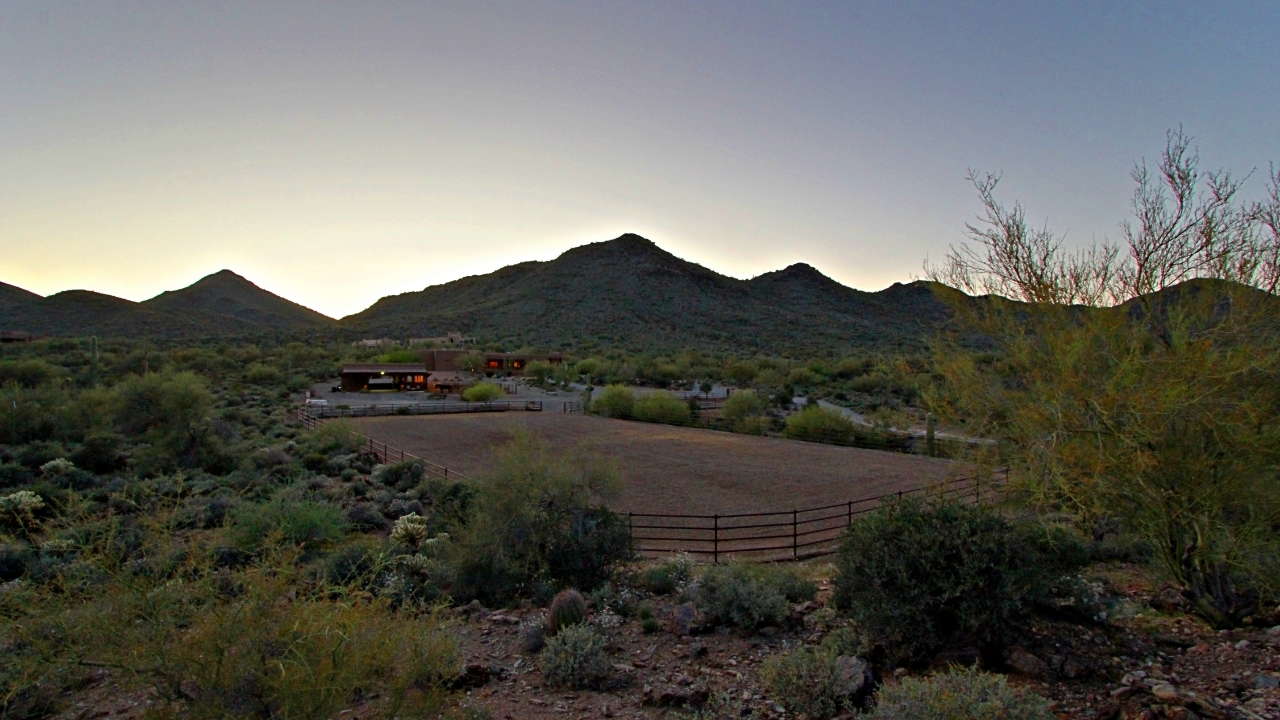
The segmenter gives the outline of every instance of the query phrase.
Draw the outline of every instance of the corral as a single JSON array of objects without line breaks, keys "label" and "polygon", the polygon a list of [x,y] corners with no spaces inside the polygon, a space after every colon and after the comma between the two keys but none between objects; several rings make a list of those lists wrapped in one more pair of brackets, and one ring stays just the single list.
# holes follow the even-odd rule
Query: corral
[{"label": "corral", "polygon": [[400,417],[356,418],[360,431],[380,441],[471,476],[481,475],[493,462],[496,450],[522,429],[545,441],[554,452],[571,452],[579,448],[615,464],[624,482],[624,489],[614,505],[616,511],[641,513],[726,514],[801,509],[909,490],[941,482],[956,474],[953,464],[944,460],[886,452],[570,414],[544,412]]}]

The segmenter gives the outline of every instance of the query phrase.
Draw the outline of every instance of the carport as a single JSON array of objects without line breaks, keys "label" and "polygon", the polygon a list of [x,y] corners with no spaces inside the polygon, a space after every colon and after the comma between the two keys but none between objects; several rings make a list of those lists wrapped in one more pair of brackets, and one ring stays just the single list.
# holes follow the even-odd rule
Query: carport
[{"label": "carport", "polygon": [[429,373],[424,364],[404,363],[384,363],[382,364],[349,364],[342,367],[340,377],[340,388],[346,392],[394,391],[396,392],[421,391],[426,390]]}]

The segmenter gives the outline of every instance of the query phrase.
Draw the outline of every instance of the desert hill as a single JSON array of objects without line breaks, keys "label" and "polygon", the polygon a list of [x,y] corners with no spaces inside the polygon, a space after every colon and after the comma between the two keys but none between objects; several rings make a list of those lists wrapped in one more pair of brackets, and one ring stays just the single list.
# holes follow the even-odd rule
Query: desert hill
[{"label": "desert hill", "polygon": [[333,321],[322,315],[277,296],[228,271],[224,271],[203,279],[185,289],[166,293],[141,303],[93,291],[71,290],[44,297],[10,285],[0,285],[0,330],[18,330],[40,335],[121,337],[136,336],[164,338],[202,336],[231,336],[256,335],[331,325]]},{"label": "desert hill", "polygon": [[928,283],[897,284],[874,294],[845,287],[807,265],[799,264],[749,280],[738,280],[678,258],[638,235],[628,234],[616,239],[573,248],[552,261],[519,263],[482,276],[472,276],[419,291],[383,298],[365,311],[342,319],[339,325],[375,335],[400,336],[434,334],[453,329],[514,345],[555,347],[591,344],[650,349],[696,347],[744,352],[823,351],[876,347],[887,349],[915,347],[950,314]]},{"label": "desert hill", "polygon": [[334,322],[331,318],[265,290],[232,271],[226,269],[207,276],[183,289],[165,292],[140,304],[148,307],[179,314],[201,311],[234,317],[267,328],[286,331],[330,326]]}]

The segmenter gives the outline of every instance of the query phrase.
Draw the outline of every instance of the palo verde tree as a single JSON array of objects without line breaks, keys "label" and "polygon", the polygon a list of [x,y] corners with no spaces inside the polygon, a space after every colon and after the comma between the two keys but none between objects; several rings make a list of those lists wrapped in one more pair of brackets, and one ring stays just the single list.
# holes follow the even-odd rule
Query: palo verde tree
[{"label": "palo verde tree", "polygon": [[1053,231],[1029,227],[1022,206],[1005,207],[995,198],[996,176],[970,174],[986,211],[981,223],[968,226],[968,242],[952,249],[941,265],[927,268],[929,278],[982,297],[952,296],[958,319],[955,332],[936,343],[936,366],[944,380],[926,399],[935,412],[999,442],[987,450],[1012,468],[1011,481],[1037,507],[1074,512],[1086,525],[1111,515],[1152,544],[1159,562],[1206,617],[1223,626],[1238,623],[1276,599],[1280,549],[1280,298],[1280,174],[1271,169],[1263,201],[1241,199],[1242,180],[1225,171],[1202,173],[1188,137],[1180,130],[1171,132],[1156,171],[1139,162],[1134,169],[1133,218],[1121,225],[1121,241],[1070,251]]}]

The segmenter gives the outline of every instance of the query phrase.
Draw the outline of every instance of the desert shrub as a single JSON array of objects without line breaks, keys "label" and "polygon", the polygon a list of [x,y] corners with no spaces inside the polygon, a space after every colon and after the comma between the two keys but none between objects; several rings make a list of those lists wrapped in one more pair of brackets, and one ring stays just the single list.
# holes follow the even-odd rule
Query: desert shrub
[{"label": "desert shrub", "polygon": [[762,681],[772,697],[777,698],[789,711],[813,718],[830,718],[846,710],[865,684],[865,672],[847,673],[837,660],[837,656],[825,649],[805,646],[781,655],[767,657],[761,666]]},{"label": "desert shrub", "polygon": [[635,400],[632,411],[632,416],[637,420],[680,425],[687,424],[690,418],[690,409],[689,405],[670,392],[659,391],[644,395]]},{"label": "desert shrub", "polygon": [[604,650],[605,639],[595,628],[585,624],[576,624],[547,639],[546,645],[539,655],[540,666],[545,682],[552,687],[564,687],[575,689],[598,687],[608,676],[609,666],[608,657]]},{"label": "desert shrub", "polygon": [[423,466],[416,460],[409,459],[400,462],[376,467],[372,475],[373,480],[398,490],[403,491],[410,489],[422,479],[424,472]]},{"label": "desert shrub", "polygon": [[374,503],[361,502],[348,507],[345,512],[346,519],[354,530],[361,532],[366,532],[382,530],[387,528],[389,522]]},{"label": "desert shrub", "polygon": [[546,627],[549,634],[553,636],[570,626],[585,622],[587,615],[587,604],[585,598],[577,590],[569,589],[563,591],[556,595],[548,609]]},{"label": "desert shrub", "polygon": [[884,685],[878,694],[875,707],[868,717],[872,720],[1002,720],[1013,718],[1020,720],[1051,720],[1056,717],[1049,709],[1045,700],[1031,692],[1019,690],[1009,686],[1003,677],[985,673],[972,669],[953,669],[945,673],[922,679],[906,678],[896,685]]},{"label": "desert shrub", "polygon": [[989,507],[963,505],[955,502],[906,499],[891,502],[850,526],[844,535],[836,563],[834,603],[854,619],[870,641],[884,647],[891,661],[926,664],[942,649],[960,643],[975,643],[988,648],[999,648],[1024,617],[1026,602],[1084,557],[1062,538],[1047,538],[1011,524]]},{"label": "desert shrub", "polygon": [[548,577],[555,585],[595,588],[608,581],[620,564],[632,557],[632,541],[628,523],[619,515],[605,507],[576,507],[565,510],[560,520],[561,532],[553,536],[547,544],[544,551]]},{"label": "desert shrub", "polygon": [[34,388],[48,382],[65,373],[63,369],[40,359],[25,359],[23,360],[10,360],[0,361],[0,388],[12,383],[27,388]]},{"label": "desert shrub", "polygon": [[0,489],[17,487],[26,485],[30,483],[34,480],[34,473],[26,467],[18,463],[4,463],[0,465]]},{"label": "desert shrub", "polygon": [[784,433],[787,438],[817,442],[841,444],[851,442],[855,428],[853,422],[837,411],[809,403],[802,411],[790,415],[787,419]]},{"label": "desert shrub", "polygon": [[619,418],[627,418],[632,417],[636,402],[635,395],[631,388],[621,385],[609,385],[603,389],[599,395],[591,402],[590,411],[606,417]]},{"label": "desert shrub", "polygon": [[479,382],[465,389],[462,394],[462,399],[468,402],[491,402],[504,396],[505,392],[500,386],[494,383],[486,382]]},{"label": "desert shrub", "polygon": [[268,503],[245,505],[235,511],[231,536],[236,546],[248,550],[262,548],[274,540],[307,548],[313,548],[337,542],[343,538],[347,530],[347,525],[340,508],[334,505],[309,501],[276,500]]},{"label": "desert shrub", "polygon": [[322,422],[309,432],[307,438],[310,443],[319,451],[326,454],[347,454],[357,452],[363,446],[356,426],[351,421],[343,419],[335,419]]},{"label": "desert shrub", "polygon": [[540,620],[536,620],[523,625],[520,631],[522,646],[526,653],[538,653],[545,647],[546,635],[546,624]]},{"label": "desert shrub", "polygon": [[0,582],[6,582],[14,580],[20,577],[25,573],[29,563],[33,562],[34,554],[30,546],[7,543],[0,543]]},{"label": "desert shrub", "polygon": [[702,573],[692,591],[695,604],[704,614],[717,623],[734,625],[747,629],[753,629],[767,625],[780,625],[788,618],[787,599],[775,579],[758,571],[746,563],[732,564],[708,567]]},{"label": "desert shrub", "polygon": [[677,591],[691,579],[694,565],[689,556],[681,554],[669,560],[651,566],[639,572],[636,577],[636,582],[641,588],[658,595],[668,595]]},{"label": "desert shrub", "polygon": [[265,386],[278,384],[282,379],[282,374],[277,368],[259,363],[251,364],[246,370],[245,379],[249,382],[258,385]]},{"label": "desert shrub", "polygon": [[459,598],[477,598],[488,604],[502,604],[517,596],[538,595],[548,587],[573,585],[590,592],[632,556],[626,524],[597,503],[617,490],[617,473],[587,461],[554,456],[527,437],[519,437],[499,453],[497,467],[477,483],[472,514],[450,542],[448,553],[456,572],[455,589]]},{"label": "desert shrub", "polygon": [[102,474],[108,474],[123,469],[125,465],[125,458],[121,450],[121,437],[114,433],[98,431],[86,436],[82,445],[69,458],[75,465],[93,473]]},{"label": "desert shrub", "polygon": [[324,559],[319,574],[328,586],[339,586],[368,588],[376,579],[376,575],[385,565],[383,554],[376,544],[366,540],[347,545],[337,550]]}]

